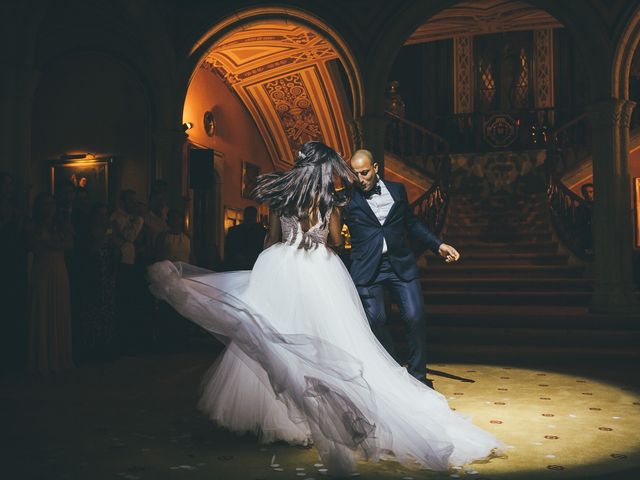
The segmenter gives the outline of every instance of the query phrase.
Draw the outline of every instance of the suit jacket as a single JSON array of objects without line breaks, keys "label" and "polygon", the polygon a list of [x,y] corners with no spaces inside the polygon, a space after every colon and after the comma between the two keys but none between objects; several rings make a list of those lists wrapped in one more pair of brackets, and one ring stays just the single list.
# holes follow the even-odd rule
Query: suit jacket
[{"label": "suit jacket", "polygon": [[266,230],[260,223],[242,223],[230,228],[225,241],[225,267],[229,270],[248,270],[252,269],[259,255],[262,251]]},{"label": "suit jacket", "polygon": [[362,192],[356,191],[353,197],[344,210],[344,221],[349,229],[352,244],[350,273],[356,285],[366,285],[375,280],[376,273],[381,261],[384,237],[387,244],[387,256],[395,272],[402,281],[410,281],[418,277],[418,270],[415,257],[409,245],[409,237],[418,241],[421,246],[437,253],[442,241],[421,222],[409,207],[406,190],[403,184],[389,181],[383,181],[394,201],[384,224],[380,224]]}]

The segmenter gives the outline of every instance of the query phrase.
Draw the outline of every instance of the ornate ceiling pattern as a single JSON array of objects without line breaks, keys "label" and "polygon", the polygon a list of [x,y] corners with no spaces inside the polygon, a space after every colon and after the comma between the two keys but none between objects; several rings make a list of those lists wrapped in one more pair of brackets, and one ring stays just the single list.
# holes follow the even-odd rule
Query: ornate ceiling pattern
[{"label": "ornate ceiling pattern", "polygon": [[320,140],[334,148],[346,158],[350,157],[352,144],[349,124],[350,108],[345,99],[345,93],[337,69],[338,55],[324,38],[305,27],[282,22],[274,22],[253,25],[231,33],[215,46],[204,59],[201,68],[206,69],[219,76],[240,98],[249,110],[265,142],[276,167],[284,170],[293,164],[295,153],[304,142],[311,140]]},{"label": "ornate ceiling pattern", "polygon": [[480,35],[500,32],[554,28],[559,28],[563,25],[552,16],[546,12],[524,3],[507,0],[474,0],[456,5],[441,12],[430,19],[413,33],[406,42],[407,45],[434,41],[469,35]]}]

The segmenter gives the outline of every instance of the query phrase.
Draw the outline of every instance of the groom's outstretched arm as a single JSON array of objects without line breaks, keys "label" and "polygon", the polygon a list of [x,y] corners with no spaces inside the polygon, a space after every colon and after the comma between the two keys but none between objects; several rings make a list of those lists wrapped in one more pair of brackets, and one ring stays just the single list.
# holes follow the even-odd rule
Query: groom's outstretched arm
[{"label": "groom's outstretched arm", "polygon": [[434,254],[439,255],[439,251],[440,247],[443,243],[441,239],[437,236],[414,214],[409,205],[406,189],[404,185],[400,184],[402,189],[402,197],[406,205],[405,220],[408,230],[412,238],[420,242],[421,246],[432,251]]}]

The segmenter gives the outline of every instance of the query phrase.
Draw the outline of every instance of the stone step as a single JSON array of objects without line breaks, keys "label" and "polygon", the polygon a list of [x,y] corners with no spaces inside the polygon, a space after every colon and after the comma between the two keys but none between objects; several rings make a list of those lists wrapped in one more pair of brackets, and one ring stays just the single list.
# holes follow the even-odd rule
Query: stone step
[{"label": "stone step", "polygon": [[[586,306],[540,305],[489,305],[483,304],[451,305],[443,305],[433,304],[426,307],[427,324],[432,326],[465,327],[475,327],[490,328],[494,327],[517,328],[552,328],[556,329],[571,328],[581,328],[597,330],[602,329],[635,329],[640,325],[640,318],[632,316],[614,316],[590,313]],[[391,304],[389,314],[389,324],[400,323],[398,305]]]},{"label": "stone step", "polygon": [[486,237],[495,237],[497,232],[502,236],[508,235],[513,236],[542,235],[546,235],[551,239],[551,230],[549,225],[532,225],[524,223],[523,224],[505,225],[489,225],[473,227],[466,225],[448,225],[443,231],[443,235],[449,236],[464,235],[472,235],[479,238]]},{"label": "stone step", "polygon": [[433,277],[437,275],[448,276],[454,275],[484,277],[488,276],[502,278],[509,277],[526,278],[555,277],[570,278],[583,277],[584,270],[584,266],[562,265],[551,265],[505,264],[487,264],[471,265],[457,262],[450,264],[443,263],[431,265],[422,271],[422,276],[426,276]]},{"label": "stone step", "polygon": [[542,291],[565,292],[592,292],[592,280],[582,278],[540,278],[536,279],[524,278],[504,278],[486,277],[464,278],[457,277],[425,276],[421,281],[423,290],[429,295],[438,295],[440,291],[493,292],[538,292]]},{"label": "stone step", "polygon": [[511,228],[524,226],[524,225],[537,228],[538,227],[549,227],[549,222],[545,219],[541,219],[526,221],[528,220],[518,221],[496,221],[489,219],[483,221],[460,219],[455,219],[449,218],[447,222],[447,229],[452,227],[467,228],[489,228],[493,229],[502,227],[507,228]]},{"label": "stone step", "polygon": [[496,231],[477,235],[479,234],[458,233],[443,235],[447,242],[448,243],[455,245],[455,243],[475,241],[476,242],[501,243],[535,242],[548,242],[552,241],[552,232],[542,233],[514,233],[508,232]]},{"label": "stone step", "polygon": [[470,239],[465,239],[457,241],[454,245],[460,252],[466,255],[477,253],[507,253],[511,254],[520,253],[554,253],[558,251],[559,247],[558,243],[553,241],[539,242],[482,242],[478,240]]},{"label": "stone step", "polygon": [[[458,246],[461,256],[457,264],[473,264],[510,265],[515,264],[538,265],[553,265],[566,264],[568,260],[568,255],[564,255],[544,252],[538,253],[518,253],[474,252],[469,249],[463,249]],[[440,257],[430,256],[426,256],[427,265],[435,265],[442,264],[444,260]]]},{"label": "stone step", "polygon": [[[599,330],[579,329],[510,328],[468,328],[437,326],[427,326],[427,340],[430,344],[469,345],[510,345],[556,347],[601,347],[640,348],[640,329]],[[395,325],[389,330],[395,341],[401,345],[404,341],[404,325]]]},{"label": "stone step", "polygon": [[457,209],[465,211],[478,211],[490,214],[494,212],[512,212],[516,213],[526,211],[546,211],[548,208],[548,204],[546,200],[542,201],[538,200],[531,201],[531,202],[519,200],[516,201],[492,202],[482,200],[475,202],[468,202],[456,200],[451,200],[448,208],[455,210]]},{"label": "stone step", "polygon": [[584,306],[588,305],[592,295],[590,291],[566,291],[562,292],[548,291],[494,291],[490,292],[484,291],[446,290],[438,290],[440,291],[427,293],[424,297],[425,304],[430,305],[436,304],[461,305],[550,305],[577,306]]}]

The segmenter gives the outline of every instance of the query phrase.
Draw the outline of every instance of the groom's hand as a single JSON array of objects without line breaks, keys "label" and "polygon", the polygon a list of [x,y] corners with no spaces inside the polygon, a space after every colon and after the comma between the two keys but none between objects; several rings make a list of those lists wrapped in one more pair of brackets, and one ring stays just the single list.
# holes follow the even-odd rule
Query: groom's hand
[{"label": "groom's hand", "polygon": [[447,244],[442,243],[439,248],[439,255],[444,258],[447,263],[456,262],[460,257],[459,252],[453,247]]}]

